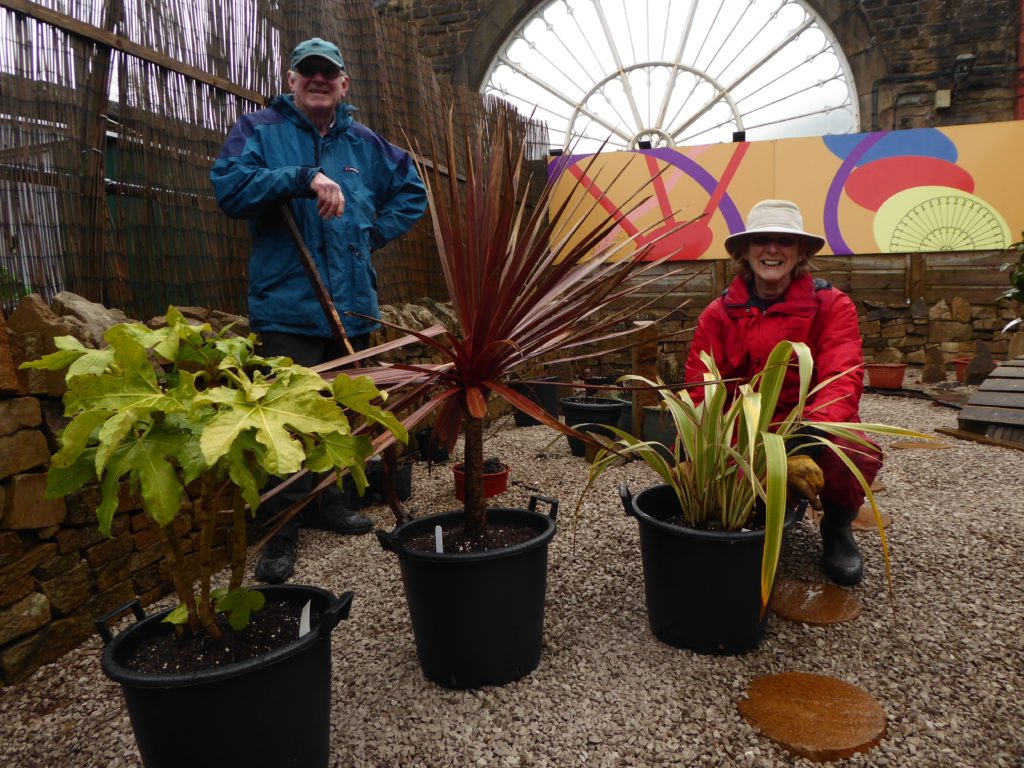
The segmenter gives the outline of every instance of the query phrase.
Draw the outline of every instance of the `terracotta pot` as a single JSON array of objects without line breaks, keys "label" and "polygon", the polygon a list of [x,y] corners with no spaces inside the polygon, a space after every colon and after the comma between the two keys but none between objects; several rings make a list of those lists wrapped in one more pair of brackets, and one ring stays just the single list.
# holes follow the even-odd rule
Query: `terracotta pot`
[{"label": "terracotta pot", "polygon": [[972,359],[971,357],[958,357],[953,359],[953,364],[954,362],[956,380],[961,383],[965,383],[965,375],[967,366],[969,365]]},{"label": "terracotta pot", "polygon": [[[508,486],[509,469],[507,464],[501,472],[483,473],[484,497],[489,498],[504,492]],[[462,463],[452,466],[455,479],[455,496],[460,501],[465,501],[465,476]]]},{"label": "terracotta pot", "polygon": [[869,386],[881,389],[901,389],[907,364],[897,363],[869,363],[864,365],[867,371]]}]

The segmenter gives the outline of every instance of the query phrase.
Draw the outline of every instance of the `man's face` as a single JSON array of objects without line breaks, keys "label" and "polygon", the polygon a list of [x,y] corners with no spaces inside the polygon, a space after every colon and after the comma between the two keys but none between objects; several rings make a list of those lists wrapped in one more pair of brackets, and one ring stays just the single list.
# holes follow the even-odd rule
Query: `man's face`
[{"label": "man's face", "polygon": [[300,62],[294,70],[289,70],[288,77],[289,86],[294,96],[295,102],[299,109],[308,116],[325,113],[332,113],[347,93],[350,82],[349,77],[335,65],[326,59],[319,57],[308,57]]}]

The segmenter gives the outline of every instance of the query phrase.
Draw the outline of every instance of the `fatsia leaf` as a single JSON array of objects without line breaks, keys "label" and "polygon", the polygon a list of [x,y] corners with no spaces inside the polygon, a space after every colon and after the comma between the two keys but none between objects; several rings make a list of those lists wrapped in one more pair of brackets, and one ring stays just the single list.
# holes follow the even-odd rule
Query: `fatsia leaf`
[{"label": "fatsia leaf", "polygon": [[300,469],[305,455],[305,450],[299,438],[300,434],[325,434],[348,431],[347,421],[334,401],[325,397],[317,390],[325,384],[320,378],[320,387],[315,388],[303,383],[302,377],[285,376],[274,381],[264,397],[256,401],[249,401],[244,392],[225,388],[197,395],[197,404],[207,399],[217,402],[218,411],[203,431],[200,444],[205,460],[212,465],[229,452],[234,441],[248,430],[255,430],[256,440],[267,450],[259,459],[266,471],[277,476],[292,474]]},{"label": "fatsia leaf", "polygon": [[145,511],[161,527],[170,524],[181,509],[184,488],[170,459],[178,455],[190,438],[188,433],[157,424],[146,433],[125,441],[114,453],[107,463],[101,485],[101,502],[97,510],[100,530],[106,535],[110,534],[112,518],[117,506],[120,480],[127,474],[133,489],[140,491]]},{"label": "fatsia leaf", "polygon": [[251,510],[255,511],[258,507],[260,502],[260,491],[267,479],[267,474],[262,468],[261,462],[253,457],[260,457],[266,449],[256,441],[251,432],[242,435],[239,439],[235,440],[228,455],[228,472],[230,480],[239,488],[245,501]]},{"label": "fatsia leaf", "polygon": [[369,436],[334,433],[326,436],[310,453],[306,465],[312,472],[326,472],[338,469],[349,468],[360,494],[368,485],[363,465],[372,453],[372,443]]},{"label": "fatsia leaf", "polygon": [[229,623],[234,630],[240,631],[247,625],[252,611],[258,611],[264,607],[266,598],[262,592],[242,588],[238,588],[217,599],[215,603],[215,610],[222,612],[227,612]]},{"label": "fatsia leaf", "polygon": [[110,412],[102,411],[90,411],[79,414],[69,422],[61,434],[60,440],[62,448],[51,458],[51,467],[61,468],[67,467],[76,462],[89,443],[90,439],[96,431],[110,416]]},{"label": "fatsia leaf", "polygon": [[77,454],[74,461],[58,465],[53,461],[47,473],[45,496],[51,499],[64,497],[89,483],[96,482],[94,448],[87,448]]},{"label": "fatsia leaf", "polygon": [[162,619],[162,622],[177,625],[182,625],[188,622],[188,611],[186,606],[182,604],[179,604]]},{"label": "fatsia leaf", "polygon": [[334,397],[341,407],[364,416],[367,420],[381,425],[390,431],[403,443],[408,443],[408,435],[406,429],[393,413],[373,404],[373,400],[387,395],[377,390],[370,378],[361,376],[351,378],[346,375],[338,375],[331,384]]}]

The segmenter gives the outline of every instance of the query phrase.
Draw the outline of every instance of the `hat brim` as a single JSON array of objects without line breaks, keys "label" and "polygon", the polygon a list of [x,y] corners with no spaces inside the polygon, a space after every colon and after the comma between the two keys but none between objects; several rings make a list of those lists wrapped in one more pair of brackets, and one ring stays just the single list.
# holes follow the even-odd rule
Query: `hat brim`
[{"label": "hat brim", "polygon": [[820,236],[800,230],[782,227],[764,227],[750,229],[733,234],[726,238],[724,245],[726,250],[731,256],[736,257],[738,251],[744,240],[759,234],[769,234],[788,235],[801,238],[808,242],[811,247],[809,255],[813,255],[820,251],[825,245],[825,240]]}]

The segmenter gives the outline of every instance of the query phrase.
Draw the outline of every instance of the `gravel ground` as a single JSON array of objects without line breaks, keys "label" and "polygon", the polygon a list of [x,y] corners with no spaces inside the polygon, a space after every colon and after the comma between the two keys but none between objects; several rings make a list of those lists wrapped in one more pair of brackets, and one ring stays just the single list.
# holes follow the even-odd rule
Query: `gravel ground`
[{"label": "gravel ground", "polygon": [[[702,657],[655,641],[647,626],[636,521],[624,515],[615,490],[621,480],[637,491],[652,481],[647,469],[636,463],[611,471],[586,501],[574,532],[572,512],[585,480],[585,464],[542,427],[514,428],[492,434],[486,450],[511,464],[513,481],[528,482],[563,501],[559,531],[550,548],[544,651],[538,669],[521,681],[496,689],[453,692],[427,682],[419,671],[396,558],[382,551],[374,537],[341,538],[320,532],[304,532],[295,581],[356,592],[352,616],[334,632],[332,766],[809,766],[759,735],[740,717],[735,704],[754,677],[797,670],[836,677],[864,688],[881,702],[889,718],[887,735],[876,748],[843,764],[873,766],[1024,766],[1024,595],[1024,558],[1024,453],[943,437],[947,450],[887,450],[879,503],[893,517],[890,536],[896,591],[896,617],[886,591],[877,533],[858,533],[867,562],[864,582],[854,590],[864,606],[862,615],[852,623],[819,628],[774,618],[759,650],[739,657]],[[100,674],[98,640],[91,640],[21,684],[0,690],[0,765],[15,767],[138,766],[139,762],[119,689]],[[918,399],[866,394],[861,406],[864,421],[884,421],[925,431],[956,426],[956,410]],[[411,504],[422,514],[455,509],[450,468],[416,466]],[[815,524],[804,520],[786,541],[780,575],[821,580]],[[505,506],[525,506],[529,492],[515,484],[500,500]],[[384,529],[393,526],[386,508],[368,511]]]}]

